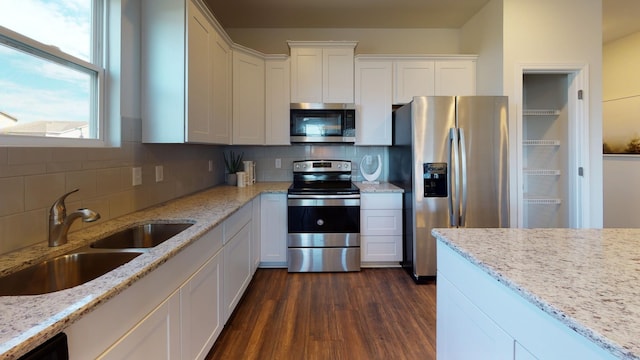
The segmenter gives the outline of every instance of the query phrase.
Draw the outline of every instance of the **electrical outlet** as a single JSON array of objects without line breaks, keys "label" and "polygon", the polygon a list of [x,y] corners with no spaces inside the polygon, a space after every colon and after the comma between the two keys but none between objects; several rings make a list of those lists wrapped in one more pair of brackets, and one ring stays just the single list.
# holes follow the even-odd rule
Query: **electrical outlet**
[{"label": "electrical outlet", "polygon": [[281,167],[281,160],[280,158],[276,158],[275,161],[275,168],[280,169]]},{"label": "electrical outlet", "polygon": [[208,172],[212,172],[213,170],[213,160],[209,160],[208,163]]},{"label": "electrical outlet", "polygon": [[142,171],[141,167],[136,167],[132,168],[132,184],[133,186],[137,186],[142,184]]},{"label": "electrical outlet", "polygon": [[159,165],[155,167],[155,180],[156,182],[160,182],[163,181],[163,166],[161,165]]}]

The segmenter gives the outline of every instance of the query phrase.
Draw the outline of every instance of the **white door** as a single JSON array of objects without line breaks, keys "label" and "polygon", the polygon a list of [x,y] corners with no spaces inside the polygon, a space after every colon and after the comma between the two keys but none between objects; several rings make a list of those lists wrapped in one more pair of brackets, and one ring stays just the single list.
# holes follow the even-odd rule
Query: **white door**
[{"label": "white door", "polygon": [[[589,159],[588,134],[588,103],[580,97],[586,90],[586,70],[578,69],[556,69],[543,67],[537,68],[522,68],[518,110],[516,114],[516,142],[518,149],[518,164],[516,177],[517,181],[516,192],[518,205],[511,221],[519,227],[536,228],[564,227],[579,228],[589,226],[589,177],[586,171]],[[515,214],[518,219],[513,222]]]}]

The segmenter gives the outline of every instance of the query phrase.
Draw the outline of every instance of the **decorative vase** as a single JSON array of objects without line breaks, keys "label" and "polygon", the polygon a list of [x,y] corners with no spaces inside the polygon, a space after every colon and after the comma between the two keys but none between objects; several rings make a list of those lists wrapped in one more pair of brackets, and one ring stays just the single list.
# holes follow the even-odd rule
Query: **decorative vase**
[{"label": "decorative vase", "polygon": [[227,185],[236,186],[237,184],[237,177],[236,173],[232,173],[234,174],[227,174],[226,177],[226,181]]}]

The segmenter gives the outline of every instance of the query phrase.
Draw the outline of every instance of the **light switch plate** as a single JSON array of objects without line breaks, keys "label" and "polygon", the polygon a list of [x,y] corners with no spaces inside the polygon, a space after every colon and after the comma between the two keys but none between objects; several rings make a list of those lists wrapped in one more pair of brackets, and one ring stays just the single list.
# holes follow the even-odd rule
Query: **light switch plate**
[{"label": "light switch plate", "polygon": [[133,186],[137,186],[142,184],[142,171],[141,167],[134,167],[132,170],[132,184]]},{"label": "light switch plate", "polygon": [[163,181],[163,166],[161,165],[157,165],[155,168],[155,180],[156,182],[160,182]]},{"label": "light switch plate", "polygon": [[281,160],[280,158],[276,158],[275,161],[275,168],[279,168],[277,169],[281,168]]}]

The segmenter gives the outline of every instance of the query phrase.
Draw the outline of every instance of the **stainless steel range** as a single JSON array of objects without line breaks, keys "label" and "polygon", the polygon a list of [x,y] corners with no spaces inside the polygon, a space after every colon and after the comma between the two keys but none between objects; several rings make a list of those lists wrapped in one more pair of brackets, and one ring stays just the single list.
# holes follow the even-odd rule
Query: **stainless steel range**
[{"label": "stainless steel range", "polygon": [[360,190],[351,182],[351,162],[339,160],[306,160],[293,162],[293,183],[288,191],[288,272],[343,272],[360,270]]}]

